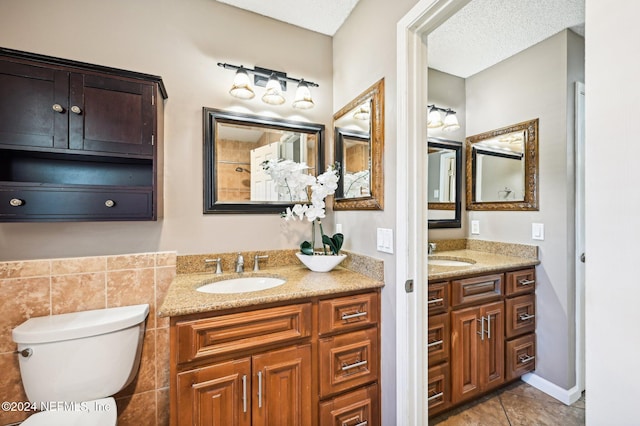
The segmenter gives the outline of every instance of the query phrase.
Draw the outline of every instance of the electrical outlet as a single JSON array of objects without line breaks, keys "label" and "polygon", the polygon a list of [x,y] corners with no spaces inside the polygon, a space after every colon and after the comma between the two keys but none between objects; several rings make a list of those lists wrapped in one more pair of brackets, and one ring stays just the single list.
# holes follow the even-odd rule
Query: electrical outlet
[{"label": "electrical outlet", "polygon": [[480,228],[479,221],[477,220],[472,220],[471,223],[471,234],[474,235],[479,235],[480,233]]}]

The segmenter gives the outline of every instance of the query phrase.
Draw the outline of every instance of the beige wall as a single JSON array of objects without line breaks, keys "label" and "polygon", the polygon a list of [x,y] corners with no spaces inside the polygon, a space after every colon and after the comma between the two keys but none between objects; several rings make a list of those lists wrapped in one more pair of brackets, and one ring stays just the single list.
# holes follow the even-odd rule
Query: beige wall
[{"label": "beige wall", "polygon": [[[0,262],[0,368],[3,379],[0,383],[0,401],[17,402],[28,401],[22,386],[15,344],[11,335],[12,329],[31,317],[139,304],[149,304],[150,308],[146,323],[140,367],[135,380],[115,396],[119,414],[118,426],[169,425],[169,318],[157,318],[156,313],[176,272],[176,252],[163,252],[118,256],[106,256],[11,262]],[[4,425],[23,420],[30,411],[1,411],[0,413],[0,424]]]},{"label": "beige wall", "polygon": [[[212,0],[155,0],[95,2],[68,0],[49,2],[41,0],[3,1],[0,11],[0,46],[163,76],[169,97],[165,105],[164,218],[156,222],[28,223],[0,224],[0,260],[115,254],[173,249],[182,254],[271,249],[297,247],[310,230],[301,223],[284,225],[278,215],[203,215],[202,158],[202,106],[279,116],[283,118],[321,123],[330,128],[333,110],[332,93],[332,38],[231,7]],[[252,67],[256,65],[284,71],[293,76],[317,82],[321,86],[312,90],[316,105],[314,109],[302,112],[291,108],[292,90],[287,91],[288,103],[282,106],[269,107],[257,97],[250,101],[237,100],[227,93],[234,74],[217,66],[217,61]]]},{"label": "beige wall", "polygon": [[[385,264],[385,286],[382,292],[382,424],[396,424],[396,363],[403,363],[395,357],[395,313],[396,309],[395,256],[376,251],[376,228],[396,228],[396,181],[395,177],[397,144],[404,143],[396,138],[397,97],[396,88],[396,23],[416,4],[417,0],[363,0],[356,7],[334,38],[333,43],[334,93],[333,111],[337,111],[381,78],[385,77],[385,147],[384,151],[385,211],[342,211],[334,213],[335,222],[342,224],[346,239],[345,246],[350,250],[384,260]],[[405,250],[396,246],[394,251]],[[358,42],[364,38],[367,42]]]},{"label": "beige wall", "polygon": [[[480,234],[469,237],[489,240],[538,245],[541,264],[537,271],[537,351],[536,374],[564,389],[570,389],[575,383],[575,355],[574,338],[575,304],[573,230],[574,226],[573,171],[573,140],[572,136],[573,116],[569,116],[569,104],[573,102],[573,85],[575,80],[584,81],[584,61],[576,60],[583,56],[584,40],[570,31],[564,31],[466,80],[467,122],[467,135],[472,135],[539,117],[539,212],[494,212],[468,211],[468,220],[480,220]],[[533,222],[545,224],[545,241],[531,240],[531,226]]]}]

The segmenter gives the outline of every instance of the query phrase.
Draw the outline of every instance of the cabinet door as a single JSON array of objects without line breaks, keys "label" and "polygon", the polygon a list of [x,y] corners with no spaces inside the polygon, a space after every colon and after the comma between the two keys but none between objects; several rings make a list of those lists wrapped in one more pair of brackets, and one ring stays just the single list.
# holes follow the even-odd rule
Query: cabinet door
[{"label": "cabinet door", "polygon": [[481,310],[481,314],[485,319],[485,333],[484,340],[481,339],[480,368],[480,379],[483,391],[497,387],[504,382],[504,358],[505,354],[504,349],[504,303],[501,301],[490,304],[484,305]]},{"label": "cabinet door", "polygon": [[0,60],[0,133],[0,145],[11,145],[47,148],[67,148],[68,141],[67,134],[68,73],[40,66],[22,64],[4,60]]},{"label": "cabinet door", "polygon": [[179,373],[177,377],[177,424],[187,426],[199,425],[226,426],[230,425],[251,426],[251,399],[250,388],[251,366],[250,357],[238,360],[221,363]]},{"label": "cabinet door", "polygon": [[69,149],[127,154],[152,155],[155,129],[154,84],[135,82],[97,75],[73,73],[70,78],[69,109]]},{"label": "cabinet door", "polygon": [[451,317],[452,326],[451,353],[452,401],[454,403],[470,398],[486,390],[496,387],[504,382],[504,305],[501,301],[475,307],[457,310],[452,312]]},{"label": "cabinet door", "polygon": [[449,314],[445,313],[443,314],[428,316],[428,341],[427,345],[428,353],[428,361],[430,367],[449,358],[449,342],[451,334],[450,329]]},{"label": "cabinet door", "polygon": [[306,426],[312,424],[311,395],[311,349],[309,344],[270,352],[254,356],[253,361],[252,406],[253,426],[270,426],[274,425],[291,426]]},{"label": "cabinet door", "polygon": [[456,310],[451,313],[451,326],[452,330],[451,349],[451,358],[452,402],[455,403],[464,399],[470,398],[480,393],[480,386],[479,367],[480,345],[481,321],[480,308],[476,307],[471,308]]}]

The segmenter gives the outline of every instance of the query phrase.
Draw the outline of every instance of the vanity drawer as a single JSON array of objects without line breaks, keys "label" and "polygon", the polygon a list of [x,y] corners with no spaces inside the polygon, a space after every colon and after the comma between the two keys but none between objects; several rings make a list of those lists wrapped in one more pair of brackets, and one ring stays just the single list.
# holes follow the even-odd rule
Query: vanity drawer
[{"label": "vanity drawer", "polygon": [[449,364],[445,363],[428,369],[428,379],[427,398],[429,414],[432,415],[444,410],[449,406],[450,397]]},{"label": "vanity drawer", "polygon": [[328,334],[345,330],[349,330],[375,324],[379,322],[378,293],[368,293],[359,295],[338,298],[327,300],[323,300],[319,302],[319,331],[320,335]]},{"label": "vanity drawer", "polygon": [[473,303],[489,301],[498,299],[502,296],[503,274],[489,275],[451,281],[452,306],[466,305]]},{"label": "vanity drawer", "polygon": [[376,381],[379,375],[378,340],[378,328],[370,328],[365,330],[357,331],[325,338],[319,340],[319,354],[320,394],[321,398],[365,384]]},{"label": "vanity drawer", "polygon": [[530,268],[522,270],[506,273],[506,285],[505,292],[507,296],[529,293],[534,291],[536,282],[535,277],[535,268]]},{"label": "vanity drawer", "polygon": [[450,324],[449,313],[434,315],[428,317],[428,341],[427,345],[428,353],[428,362],[430,366],[445,360],[449,357]]},{"label": "vanity drawer", "polygon": [[311,335],[311,303],[306,303],[233,314],[223,315],[206,319],[182,322],[176,323],[177,335],[177,351],[178,363],[183,363],[205,358],[229,354],[237,351],[263,347],[269,344],[307,337]]},{"label": "vanity drawer", "polygon": [[506,307],[506,337],[510,338],[535,331],[535,294],[524,294],[526,295],[506,299],[505,303]]},{"label": "vanity drawer", "polygon": [[506,381],[508,381],[519,377],[528,372],[535,370],[535,346],[536,338],[535,334],[529,334],[506,342]]},{"label": "vanity drawer", "polygon": [[449,286],[448,282],[438,282],[434,283],[428,283],[428,315],[446,313],[449,307]]},{"label": "vanity drawer", "polygon": [[378,416],[379,411],[378,406],[379,393],[377,384],[373,384],[327,401],[320,404],[320,424],[328,426],[351,426],[364,425],[371,426],[380,425],[380,420]]}]

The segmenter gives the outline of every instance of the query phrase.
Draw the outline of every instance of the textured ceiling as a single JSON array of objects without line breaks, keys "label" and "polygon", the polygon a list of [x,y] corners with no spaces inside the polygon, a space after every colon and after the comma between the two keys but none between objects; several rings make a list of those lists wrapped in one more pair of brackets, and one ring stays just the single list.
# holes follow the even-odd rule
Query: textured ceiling
[{"label": "textured ceiling", "polygon": [[567,28],[571,28],[584,36],[584,0],[473,0],[428,36],[428,59],[429,67],[464,78],[471,76]]},{"label": "textured ceiling", "polygon": [[320,33],[333,36],[349,15],[359,0],[236,0],[217,0],[217,1],[250,11]]}]

